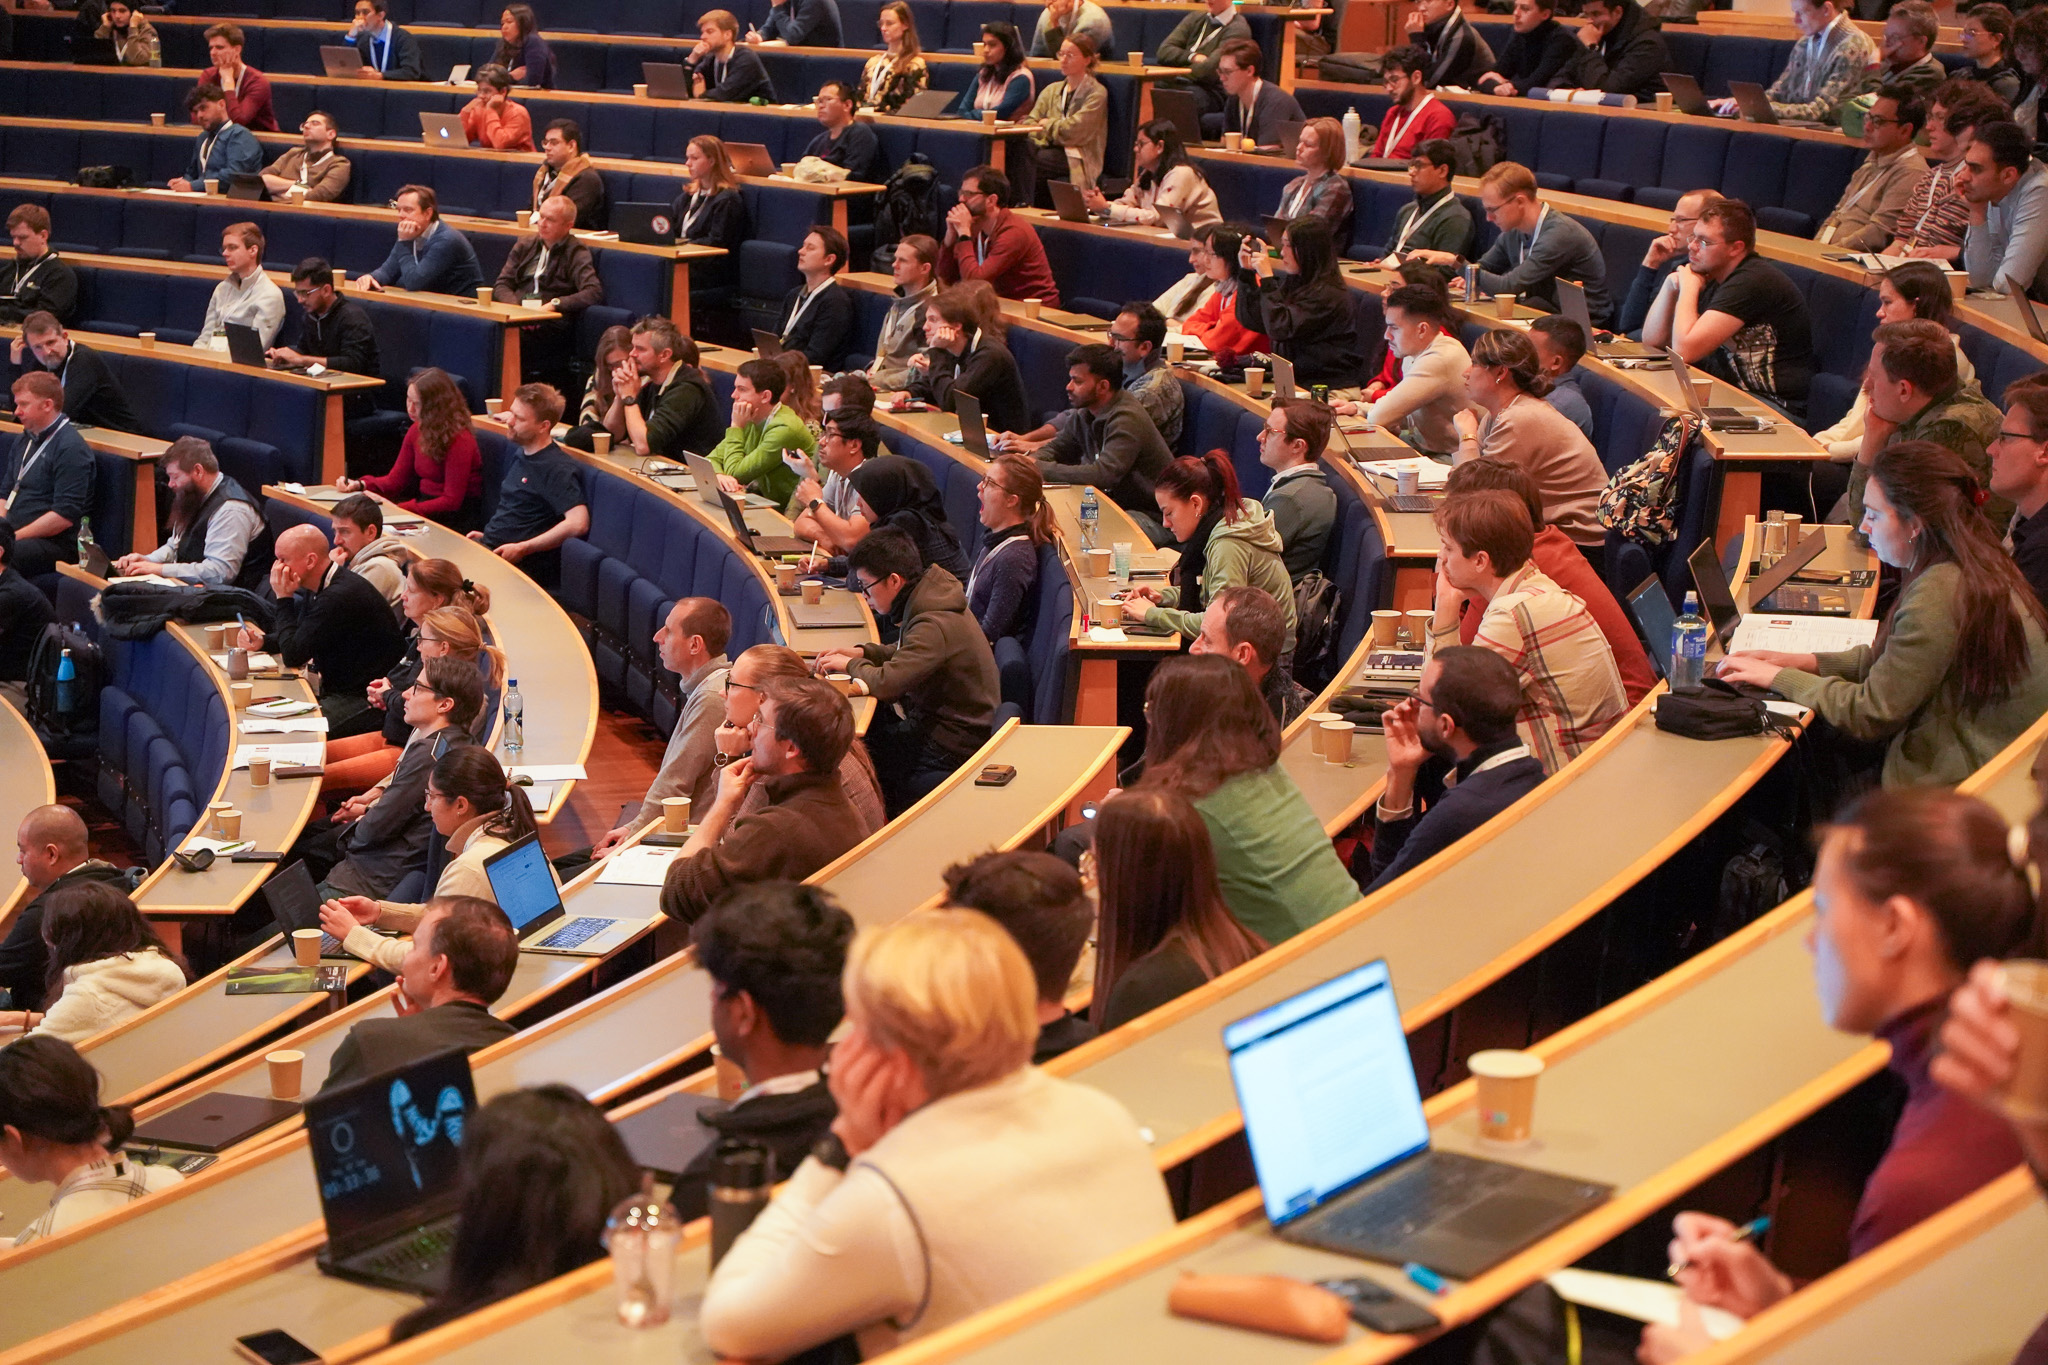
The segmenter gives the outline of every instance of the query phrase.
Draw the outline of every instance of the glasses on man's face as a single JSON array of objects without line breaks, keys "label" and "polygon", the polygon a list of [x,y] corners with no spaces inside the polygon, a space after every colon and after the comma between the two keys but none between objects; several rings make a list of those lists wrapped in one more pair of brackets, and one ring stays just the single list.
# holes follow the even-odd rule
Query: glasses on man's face
[{"label": "glasses on man's face", "polygon": [[1688,239],[1691,246],[1710,249],[1721,247],[1724,243],[1698,232],[1693,232]]},{"label": "glasses on man's face", "polygon": [[857,574],[854,579],[854,583],[859,594],[867,598],[871,598],[875,589],[880,586],[879,580],[863,580]]},{"label": "glasses on man's face", "polygon": [[2044,439],[2025,432],[2002,429],[1997,433],[1997,439],[2004,440],[2016,440],[2037,443],[2042,443]]},{"label": "glasses on man's face", "polygon": [[1109,342],[1119,344],[1135,344],[1140,339],[1134,334],[1121,334],[1111,329],[1106,334]]}]

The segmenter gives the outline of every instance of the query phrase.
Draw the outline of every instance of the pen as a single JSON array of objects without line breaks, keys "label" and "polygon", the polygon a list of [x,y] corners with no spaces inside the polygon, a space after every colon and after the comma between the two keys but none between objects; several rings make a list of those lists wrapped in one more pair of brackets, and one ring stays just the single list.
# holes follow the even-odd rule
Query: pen
[{"label": "pen", "polygon": [[[1737,1228],[1727,1241],[1732,1244],[1750,1240],[1767,1231],[1772,1223],[1768,1216],[1760,1216]],[[1689,1259],[1672,1262],[1667,1271],[1668,1277],[1674,1278],[1692,1265]]]},{"label": "pen", "polygon": [[1403,1265],[1403,1273],[1413,1283],[1432,1295],[1441,1295],[1447,1292],[1447,1283],[1443,1277],[1419,1263],[1410,1262]]}]

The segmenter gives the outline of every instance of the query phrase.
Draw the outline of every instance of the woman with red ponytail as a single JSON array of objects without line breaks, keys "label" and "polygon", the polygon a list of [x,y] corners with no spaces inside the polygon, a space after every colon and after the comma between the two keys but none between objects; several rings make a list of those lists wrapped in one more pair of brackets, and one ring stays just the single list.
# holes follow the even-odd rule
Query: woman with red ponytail
[{"label": "woman with red ponytail", "polygon": [[1283,544],[1275,522],[1258,501],[1243,497],[1229,454],[1219,449],[1201,456],[1176,458],[1155,480],[1155,494],[1162,522],[1174,538],[1180,557],[1167,588],[1135,587],[1130,595],[1152,602],[1142,621],[1149,628],[1170,630],[1191,641],[1200,635],[1206,605],[1225,588],[1243,585],[1262,589],[1274,597],[1287,621],[1282,659],[1292,658],[1296,624],[1291,581],[1282,558]]}]

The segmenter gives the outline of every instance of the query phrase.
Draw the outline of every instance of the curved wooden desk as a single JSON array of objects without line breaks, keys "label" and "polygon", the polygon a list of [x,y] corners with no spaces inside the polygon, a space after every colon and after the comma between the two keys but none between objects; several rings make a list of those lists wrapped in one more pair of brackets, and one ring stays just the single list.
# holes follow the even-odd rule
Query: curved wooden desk
[{"label": "curved wooden desk", "polygon": [[[0,830],[17,830],[30,810],[56,802],[55,775],[46,752],[26,718],[8,701],[0,699]],[[0,935],[4,933],[15,911],[34,894],[17,865],[13,872],[0,871]]]},{"label": "curved wooden desk", "polygon": [[[156,547],[156,462],[171,443],[159,438],[102,428],[77,426],[92,450],[129,461],[132,469],[132,524],[128,529],[130,552],[147,553]],[[25,430],[10,414],[0,419],[0,443],[9,444]],[[65,260],[77,259],[67,254]]]}]

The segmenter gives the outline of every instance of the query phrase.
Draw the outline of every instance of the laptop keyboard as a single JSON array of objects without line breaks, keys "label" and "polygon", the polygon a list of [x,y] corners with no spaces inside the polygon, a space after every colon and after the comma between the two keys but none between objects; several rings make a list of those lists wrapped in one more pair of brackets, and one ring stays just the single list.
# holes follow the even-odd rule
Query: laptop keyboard
[{"label": "laptop keyboard", "polygon": [[600,918],[579,918],[533,946],[545,949],[562,949],[578,947],[616,924],[617,920]]},{"label": "laptop keyboard", "polygon": [[361,1261],[358,1267],[369,1273],[388,1278],[413,1277],[437,1267],[445,1260],[455,1237],[456,1225],[452,1221],[442,1226],[422,1229],[405,1240]]},{"label": "laptop keyboard", "polygon": [[1395,493],[1386,495],[1386,501],[1390,510],[1405,513],[1433,513],[1441,506],[1443,499],[1441,494],[1418,493],[1410,494]]},{"label": "laptop keyboard", "polygon": [[1407,1236],[1429,1226],[1439,1226],[1516,1178],[1517,1168],[1445,1153],[1433,1153],[1395,1173],[1360,1196],[1338,1206],[1319,1222],[1320,1232],[1360,1243],[1379,1243]]}]

